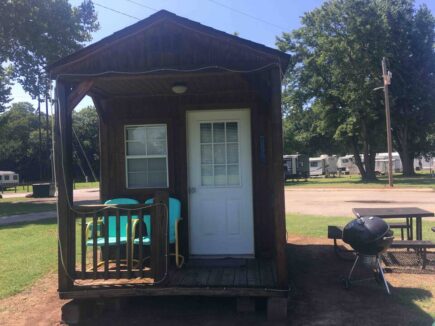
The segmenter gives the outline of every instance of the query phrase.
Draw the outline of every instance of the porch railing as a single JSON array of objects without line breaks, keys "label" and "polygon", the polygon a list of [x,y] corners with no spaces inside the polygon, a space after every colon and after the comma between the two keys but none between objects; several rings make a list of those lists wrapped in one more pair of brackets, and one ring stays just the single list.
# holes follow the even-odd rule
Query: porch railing
[{"label": "porch railing", "polygon": [[[75,270],[74,276],[76,280],[101,279],[114,279],[151,278],[153,283],[163,280],[168,267],[168,220],[167,207],[163,201],[157,201],[152,205],[85,205],[75,206],[70,210],[74,220],[75,250],[79,255],[74,255],[78,261],[74,262]],[[146,228],[144,218],[149,218],[152,232]],[[126,228],[125,233],[121,232],[122,227]],[[146,240],[150,237],[150,242]]]}]

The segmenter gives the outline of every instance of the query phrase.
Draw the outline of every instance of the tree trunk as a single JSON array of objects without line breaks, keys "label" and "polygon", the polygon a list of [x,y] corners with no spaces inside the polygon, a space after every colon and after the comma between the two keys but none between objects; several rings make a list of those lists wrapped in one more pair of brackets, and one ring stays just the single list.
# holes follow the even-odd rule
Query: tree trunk
[{"label": "tree trunk", "polygon": [[395,138],[397,144],[397,148],[402,164],[403,172],[403,176],[415,176],[414,165],[414,160],[415,152],[410,151],[408,139],[408,129],[406,125],[404,128],[400,129]]}]

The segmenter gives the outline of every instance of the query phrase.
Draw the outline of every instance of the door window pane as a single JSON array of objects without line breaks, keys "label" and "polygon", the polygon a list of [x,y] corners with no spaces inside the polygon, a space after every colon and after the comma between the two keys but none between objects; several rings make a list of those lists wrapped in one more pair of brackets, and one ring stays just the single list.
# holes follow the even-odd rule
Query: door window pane
[{"label": "door window pane", "polygon": [[216,122],[212,123],[200,123],[201,167],[201,184],[204,186],[234,186],[240,184],[239,159],[238,126],[238,122]]},{"label": "door window pane", "polygon": [[200,126],[200,139],[201,143],[211,143],[212,141],[212,127],[211,123],[201,123]]},{"label": "door window pane", "polygon": [[225,141],[225,124],[223,123],[213,123],[213,143],[224,143]]}]

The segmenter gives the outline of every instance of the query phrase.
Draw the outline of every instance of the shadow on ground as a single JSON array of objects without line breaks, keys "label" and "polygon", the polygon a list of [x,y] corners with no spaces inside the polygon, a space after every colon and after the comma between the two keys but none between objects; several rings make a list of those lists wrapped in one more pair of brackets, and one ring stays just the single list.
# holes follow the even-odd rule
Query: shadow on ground
[{"label": "shadow on ground", "polygon": [[[342,277],[348,273],[353,261],[343,261],[335,256],[331,245],[317,244],[295,245],[297,244],[288,245],[289,265],[289,276],[293,285],[293,295],[290,301],[289,314],[294,325],[432,325],[434,319],[413,302],[433,297],[432,293],[424,289],[409,287],[393,287],[390,283],[391,296],[387,295],[383,287],[374,281],[368,281],[355,285],[349,290],[345,290],[342,283]],[[386,274],[386,281],[391,274]]]},{"label": "shadow on ground", "polygon": [[[291,295],[288,308],[288,320],[279,324],[287,325],[432,325],[433,318],[414,304],[414,300],[422,300],[432,297],[431,291],[410,287],[391,288],[392,295],[388,296],[383,288],[374,281],[355,286],[350,291],[343,288],[340,277],[349,271],[352,262],[339,260],[333,253],[332,246],[323,244],[289,244],[287,248],[291,286]],[[141,324],[165,326],[172,325],[271,325],[267,322],[264,299],[256,302],[257,308],[255,313],[240,314],[236,312],[236,299],[220,298],[176,297],[147,297],[145,298],[134,298],[124,301],[121,308],[116,309],[108,303],[105,311],[81,323],[81,325],[93,325],[97,324],[112,325],[137,325]]]}]

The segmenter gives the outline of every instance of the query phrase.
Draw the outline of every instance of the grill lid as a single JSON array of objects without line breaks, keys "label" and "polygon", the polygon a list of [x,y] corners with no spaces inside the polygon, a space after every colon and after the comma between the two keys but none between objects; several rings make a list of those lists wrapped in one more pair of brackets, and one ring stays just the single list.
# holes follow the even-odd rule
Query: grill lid
[{"label": "grill lid", "polygon": [[351,245],[362,245],[372,243],[378,240],[383,238],[388,233],[389,229],[389,225],[382,219],[373,215],[372,217],[364,217],[353,220],[346,225],[343,230],[343,241]]}]

